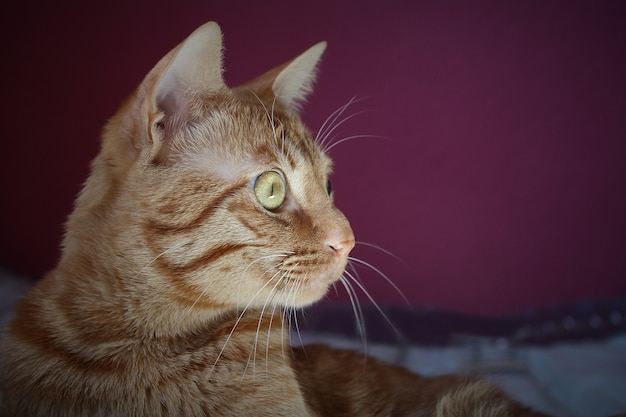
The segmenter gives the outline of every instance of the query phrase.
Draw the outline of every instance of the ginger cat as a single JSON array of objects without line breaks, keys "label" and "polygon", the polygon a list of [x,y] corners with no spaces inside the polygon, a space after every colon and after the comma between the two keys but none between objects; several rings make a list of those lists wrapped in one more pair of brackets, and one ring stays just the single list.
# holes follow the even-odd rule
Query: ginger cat
[{"label": "ginger cat", "polygon": [[69,218],[60,262],[20,303],[6,331],[2,354],[2,416],[98,416],[539,416],[511,401],[484,381],[458,377],[422,378],[407,371],[352,352],[317,346],[290,348],[285,314],[316,301],[341,277],[355,238],[347,220],[334,206],[328,179],[331,162],[298,118],[298,107],[310,91],[325,43],[317,44],[296,58],[237,88],[229,89],[222,78],[222,36],[217,23],[205,24],[159,61],[105,127],[100,154],[93,161],[91,174]]}]

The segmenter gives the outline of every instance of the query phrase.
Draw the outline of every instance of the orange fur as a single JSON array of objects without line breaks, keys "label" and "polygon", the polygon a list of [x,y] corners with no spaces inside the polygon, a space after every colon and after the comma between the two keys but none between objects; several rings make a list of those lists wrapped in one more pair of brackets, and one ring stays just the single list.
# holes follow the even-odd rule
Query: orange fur
[{"label": "orange fur", "polygon": [[[297,117],[298,108],[309,92],[324,45],[320,43],[291,61],[236,89],[227,89],[222,77],[221,32],[215,23],[207,23],[165,56],[152,70],[105,127],[100,154],[93,161],[91,174],[67,223],[62,257],[57,267],[36,285],[19,305],[4,337],[1,386],[4,416],[157,416],[478,415],[531,415],[485,383],[454,377],[426,379],[371,359],[364,369],[361,355],[322,347],[290,348],[284,322],[294,309],[317,301],[342,274],[355,239],[347,220],[334,206],[325,184],[332,164]],[[275,171],[285,184],[286,195],[277,209],[268,210],[255,191],[255,179],[266,171]]]}]

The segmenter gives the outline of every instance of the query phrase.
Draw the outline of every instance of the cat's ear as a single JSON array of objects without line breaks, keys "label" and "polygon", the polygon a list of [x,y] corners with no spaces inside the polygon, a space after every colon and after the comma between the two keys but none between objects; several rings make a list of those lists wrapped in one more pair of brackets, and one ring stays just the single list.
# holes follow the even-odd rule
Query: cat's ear
[{"label": "cat's ear", "polygon": [[219,26],[214,22],[209,22],[198,28],[183,42],[161,61],[166,61],[164,69],[160,75],[151,96],[158,110],[164,113],[165,117],[185,117],[193,100],[200,96],[217,92],[226,88],[223,78],[222,55],[222,36]]},{"label": "cat's ear", "polygon": [[312,91],[313,84],[316,78],[318,66],[321,57],[326,47],[326,42],[320,42],[310,48],[300,55],[293,59],[236,88],[238,92],[252,91],[260,97],[265,96],[269,93],[284,107],[294,112],[299,112],[301,105]]},{"label": "cat's ear", "polygon": [[228,91],[222,76],[222,35],[219,26],[212,21],[198,28],[186,39],[166,55],[154,66],[131,96],[124,102],[118,111],[108,122],[103,133],[102,152],[105,160],[111,161],[110,165],[122,168],[127,167],[140,157],[150,159],[151,162],[161,163],[167,161],[171,152],[171,141],[176,127],[183,126],[194,118],[194,112],[199,109],[198,103],[209,97]]},{"label": "cat's ear", "polygon": [[227,90],[222,75],[222,36],[219,26],[212,21],[199,28],[180,44],[163,57],[147,75],[134,93],[121,107],[105,128],[103,144],[103,149],[107,159],[116,160],[116,165],[125,166],[141,155],[146,155],[153,162],[164,162],[168,160],[171,149],[170,141],[177,126],[184,125],[194,117],[193,111],[198,108],[197,102]]},{"label": "cat's ear", "polygon": [[326,47],[326,42],[320,42],[310,48],[287,64],[287,65],[277,76],[273,83],[272,89],[275,95],[284,106],[296,111],[312,91],[313,84],[316,78],[318,65],[322,54]]}]

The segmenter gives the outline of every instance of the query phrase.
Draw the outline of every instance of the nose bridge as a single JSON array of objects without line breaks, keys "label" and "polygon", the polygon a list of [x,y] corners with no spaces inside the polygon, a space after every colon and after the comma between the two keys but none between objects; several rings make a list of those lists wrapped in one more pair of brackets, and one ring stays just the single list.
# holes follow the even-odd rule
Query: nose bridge
[{"label": "nose bridge", "polygon": [[326,245],[340,256],[347,256],[355,244],[355,238],[351,226],[343,213],[333,206],[325,211],[324,215],[320,216],[316,224],[316,228],[319,232]]}]

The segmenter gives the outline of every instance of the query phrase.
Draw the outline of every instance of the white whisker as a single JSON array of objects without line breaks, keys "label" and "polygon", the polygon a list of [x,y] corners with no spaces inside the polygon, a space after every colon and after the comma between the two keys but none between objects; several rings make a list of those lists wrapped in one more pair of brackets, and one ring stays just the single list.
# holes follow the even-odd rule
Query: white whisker
[{"label": "white whisker", "polygon": [[332,141],[331,143],[327,143],[328,140],[335,131],[341,126],[348,121],[357,116],[366,112],[361,110],[360,112],[354,113],[350,115],[345,117],[334,125],[332,128],[331,127],[320,140],[321,147],[324,152],[327,152],[329,148],[333,146]]},{"label": "white whisker", "polygon": [[190,315],[196,305],[204,295],[206,295],[210,288],[207,284],[205,287],[194,301],[190,307],[186,310],[185,311],[184,315],[185,317]]},{"label": "white whisker", "polygon": [[365,266],[369,268],[377,273],[387,281],[403,299],[407,305],[411,305],[410,303],[404,294],[390,278],[380,270],[369,263],[357,258],[353,257],[348,257],[349,260],[360,264]]},{"label": "white whisker", "polygon": [[[294,308],[294,322],[296,330],[297,335],[301,345],[303,345],[304,344],[302,338],[299,326],[297,315],[297,313]],[[305,278],[301,280],[298,280],[298,283],[294,289],[294,301],[293,305],[296,305],[295,300],[301,287],[303,283],[306,278],[305,274]]]},{"label": "white whisker", "polygon": [[[279,278],[270,291],[269,295],[266,299],[260,312],[258,323],[252,349],[248,358],[248,361],[245,368],[242,377],[242,381],[245,376],[247,370],[249,366],[252,357],[252,368],[253,382],[256,375],[256,355],[258,344],[258,339],[266,309],[268,304],[273,300],[275,293],[277,287],[285,276],[285,272],[283,275]],[[277,273],[267,282],[271,282],[279,274]]]},{"label": "white whisker", "polygon": [[[274,139],[278,146],[278,138],[276,132],[276,128],[274,114],[274,109],[277,98],[277,96],[275,95],[272,103],[271,112],[270,111],[265,104],[255,92],[251,89],[247,89],[257,100],[261,105],[266,115],[271,128],[273,133]],[[284,140],[283,142],[283,150],[284,148]]]},{"label": "white whisker", "polygon": [[283,359],[283,361],[286,361],[285,354],[285,348],[284,344],[285,338],[285,331],[286,313],[287,307],[282,307],[281,312],[281,348]]},{"label": "white whisker", "polygon": [[347,276],[357,285],[370,301],[389,325],[390,325],[392,329],[398,336],[402,337],[402,334],[384,312],[380,306],[375,302],[373,298],[361,283],[350,274],[349,272],[345,271],[345,275]]},{"label": "white whisker", "polygon": [[367,135],[363,134],[361,135],[355,135],[343,138],[334,142],[329,143],[328,146],[323,149],[324,152],[327,153],[333,148],[338,145],[344,142],[355,139],[366,138],[387,139],[389,138],[381,136],[375,135]]},{"label": "white whisker", "polygon": [[[268,328],[266,344],[266,356],[265,360],[266,370],[266,376],[268,375],[269,369],[268,370],[269,362],[269,352],[271,337],[271,330],[276,311],[278,304],[274,302],[272,311]],[[284,343],[282,339],[281,342],[281,347],[282,347]]]},{"label": "white whisker", "polygon": [[[255,264],[261,261],[274,258],[286,257],[294,253],[289,251],[283,251],[285,252],[273,254],[260,257],[249,263],[244,270],[240,275],[240,277],[238,281],[239,291],[241,291],[241,286],[245,275],[250,267]],[[264,275],[280,265],[280,263],[272,266],[266,270],[261,274],[262,278]],[[239,304],[236,308],[239,309]]]},{"label": "white whisker", "polygon": [[168,248],[159,254],[155,257],[137,272],[136,271],[135,278],[136,278],[145,270],[161,257],[170,252],[181,247],[189,244],[193,242],[192,240],[188,240],[190,241],[185,241]]},{"label": "white whisker", "polygon": [[367,242],[361,241],[355,241],[356,245],[360,245],[370,247],[378,250],[392,257],[401,263],[405,265],[407,264],[399,257],[393,253],[388,250],[385,249],[378,245]]},{"label": "white whisker", "polygon": [[347,281],[343,275],[340,279],[340,281],[345,288],[350,300],[355,317],[357,327],[357,331],[362,341],[364,353],[367,351],[367,346],[366,331],[364,321],[363,313],[356,293],[354,289],[348,280]]},{"label": "white whisker", "polygon": [[351,98],[348,102],[337,109],[330,114],[323,123],[319,129],[315,137],[315,141],[323,148],[324,143],[330,135],[328,134],[327,129],[330,129],[330,126],[333,126],[336,121],[350,105],[354,103],[356,99],[356,96]]},{"label": "white whisker", "polygon": [[282,154],[287,156],[285,152],[285,131],[284,126],[281,130],[281,134],[282,146],[281,152]]},{"label": "white whisker", "polygon": [[241,320],[258,295],[270,284],[271,280],[268,280],[251,298],[243,310],[239,315],[234,324],[226,339],[211,369],[213,370],[217,364],[222,355],[226,348],[226,347],[238,325]]},{"label": "white whisker", "polygon": [[[275,114],[274,116],[275,111],[275,107],[278,95],[279,92],[277,91],[274,96],[272,103],[271,110],[271,124],[273,131],[275,141],[278,145],[278,139],[276,133]],[[284,135],[282,135],[281,152],[281,154],[284,154],[284,146],[285,144],[284,139]],[[283,131],[284,133],[284,129],[282,129]]]}]

